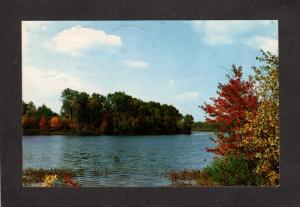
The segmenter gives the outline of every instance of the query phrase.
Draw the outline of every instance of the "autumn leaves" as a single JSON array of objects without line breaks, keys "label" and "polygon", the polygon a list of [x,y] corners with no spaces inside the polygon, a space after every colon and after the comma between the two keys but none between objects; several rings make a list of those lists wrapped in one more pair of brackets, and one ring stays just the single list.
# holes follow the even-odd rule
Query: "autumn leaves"
[{"label": "autumn leaves", "polygon": [[266,53],[262,51],[262,57],[256,59],[265,64],[258,68],[254,68],[255,75],[244,81],[242,77],[242,68],[237,68],[233,65],[232,74],[228,75],[228,83],[224,84],[219,84],[218,89],[218,97],[211,99],[213,103],[209,104],[205,103],[201,108],[208,114],[207,122],[214,123],[219,123],[217,144],[216,148],[206,149],[217,154],[224,158],[229,157],[244,157],[247,162],[251,163],[253,173],[264,178],[264,182],[259,184],[268,185],[279,185],[279,79],[279,62],[278,57],[268,52]]}]

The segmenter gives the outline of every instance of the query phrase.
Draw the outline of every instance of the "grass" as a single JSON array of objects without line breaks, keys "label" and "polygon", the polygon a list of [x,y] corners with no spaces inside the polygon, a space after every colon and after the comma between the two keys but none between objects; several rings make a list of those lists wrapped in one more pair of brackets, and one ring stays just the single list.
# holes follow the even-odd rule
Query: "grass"
[{"label": "grass", "polygon": [[181,171],[171,171],[167,173],[167,178],[172,181],[172,186],[217,186],[220,185],[216,182],[212,180],[212,179],[207,173],[200,170],[183,170]]},{"label": "grass", "polygon": [[46,175],[56,175],[58,180],[62,180],[66,177],[71,178],[78,177],[82,176],[87,173],[90,175],[95,176],[101,176],[109,174],[109,170],[108,169],[98,170],[92,170],[84,172],[83,168],[78,170],[62,169],[57,168],[53,169],[41,169],[43,168],[38,169],[28,168],[23,170],[22,179],[23,185],[25,186],[38,184],[43,182],[45,178]]},{"label": "grass", "polygon": [[58,180],[59,179],[64,179],[62,178],[67,177],[72,178],[78,174],[78,172],[66,169],[36,169],[28,168],[24,170],[23,169],[22,180],[24,185],[26,185],[34,183],[42,183],[46,175],[57,175]]},{"label": "grass", "polygon": [[[166,177],[172,182],[172,186],[176,187],[189,186],[219,186],[218,182],[213,181],[205,171],[197,170],[191,170],[173,171],[167,172]],[[74,178],[75,176],[79,176],[83,173],[80,169],[76,171],[67,169],[36,169],[28,168],[23,170],[22,180],[24,185],[26,186],[34,184],[42,183],[46,175],[57,175],[57,179],[62,179],[65,177]],[[96,176],[100,176],[109,173],[105,171],[91,171],[90,173]]]}]

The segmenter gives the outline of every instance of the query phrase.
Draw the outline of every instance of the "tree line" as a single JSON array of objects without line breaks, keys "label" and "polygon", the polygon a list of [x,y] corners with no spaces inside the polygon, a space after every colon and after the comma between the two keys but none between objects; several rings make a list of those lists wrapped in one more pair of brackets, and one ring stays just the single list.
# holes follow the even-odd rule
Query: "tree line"
[{"label": "tree line", "polygon": [[44,104],[37,108],[33,102],[23,103],[23,108],[22,123],[24,134],[51,134],[60,133],[86,135],[97,135],[101,134],[112,135],[131,135],[154,134],[190,134],[193,121],[193,117],[190,115],[183,116],[174,106],[152,101],[146,102],[128,95],[124,92],[119,92],[111,93],[106,96],[96,93],[90,95],[85,92],[81,92],[67,88],[61,92],[61,99],[62,105],[60,114],[55,113]]},{"label": "tree line", "polygon": [[192,125],[192,131],[202,131],[215,132],[217,131],[219,126],[218,125],[217,123],[212,123],[204,121],[196,121],[198,122],[193,122]]}]

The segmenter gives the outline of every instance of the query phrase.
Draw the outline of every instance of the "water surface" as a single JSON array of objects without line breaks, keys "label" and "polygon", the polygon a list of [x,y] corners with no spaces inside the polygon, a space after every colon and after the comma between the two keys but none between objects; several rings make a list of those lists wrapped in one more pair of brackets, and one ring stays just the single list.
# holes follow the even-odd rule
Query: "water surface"
[{"label": "water surface", "polygon": [[170,185],[170,181],[165,178],[165,172],[172,170],[195,169],[200,169],[212,162],[213,154],[205,152],[205,147],[213,147],[214,145],[210,138],[216,137],[213,132],[194,132],[190,135],[165,135],[131,136],[68,136],[64,135],[48,136],[23,136],[23,168],[43,168],[47,169],[54,168],[65,168],[78,170],[82,173],[76,178],[82,186],[126,186],[143,187],[166,186]]}]

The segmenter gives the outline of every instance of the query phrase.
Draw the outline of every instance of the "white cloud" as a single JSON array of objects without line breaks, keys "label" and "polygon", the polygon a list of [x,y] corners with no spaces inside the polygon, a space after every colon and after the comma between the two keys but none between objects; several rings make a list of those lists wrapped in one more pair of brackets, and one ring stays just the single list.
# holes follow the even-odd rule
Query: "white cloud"
[{"label": "white cloud", "polygon": [[128,60],[124,60],[122,61],[127,67],[135,69],[145,69],[151,66],[150,65],[150,64],[146,62],[139,60],[132,60],[126,59]]},{"label": "white cloud", "polygon": [[277,39],[266,36],[255,36],[253,37],[248,39],[245,43],[247,45],[253,48],[259,49],[263,49],[264,51],[268,51],[272,53],[277,55],[278,53],[278,41]]},{"label": "white cloud", "polygon": [[47,30],[48,29],[48,25],[52,23],[52,21],[22,21],[22,52],[23,56],[26,56],[28,52],[28,48],[29,48],[32,41],[32,34],[36,32],[42,32]]},{"label": "white cloud", "polygon": [[58,33],[52,38],[47,46],[59,52],[64,53],[68,53],[72,55],[77,56],[81,54],[82,50],[92,47],[101,45],[120,46],[122,45],[122,41],[120,37],[112,34],[108,34],[101,30],[97,30],[92,28],[83,27],[79,25],[66,29]]},{"label": "white cloud", "polygon": [[22,67],[22,96],[23,100],[29,101],[33,101],[39,104],[44,103],[48,104],[42,100],[46,100],[50,97],[56,97],[56,105],[51,107],[58,109],[57,105],[60,105],[59,99],[61,91],[67,88],[71,88],[80,91],[85,91],[89,93],[96,92],[100,90],[93,86],[88,83],[81,80],[77,77],[71,74],[59,71],[54,69],[52,70],[44,69],[26,65]]},{"label": "white cloud", "polygon": [[211,21],[192,21],[191,25],[196,32],[200,33],[203,37],[203,42],[212,46],[218,45],[219,44],[223,45],[230,44],[234,41],[233,37],[234,33],[238,31],[239,30],[241,31],[250,29],[253,25],[246,24],[242,21],[227,21],[219,20],[215,21],[209,20]]},{"label": "white cloud", "polygon": [[181,94],[176,95],[176,97],[175,98],[180,101],[189,101],[199,99],[200,96],[199,96],[198,92],[194,91],[188,91],[190,92],[186,92]]},{"label": "white cloud", "polygon": [[202,35],[203,42],[207,44],[212,46],[221,45],[227,45],[232,43],[236,41],[237,37],[259,26],[266,26],[278,21],[266,20],[255,21],[239,20],[215,20],[201,21],[197,20],[190,23],[194,31]]}]

